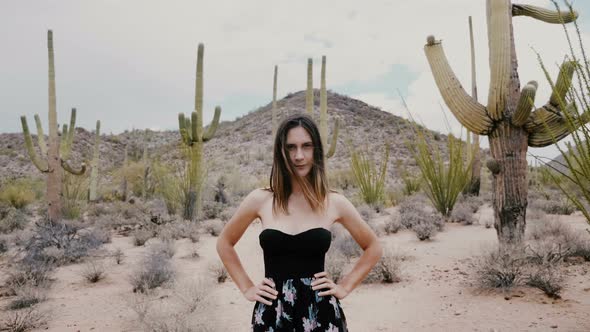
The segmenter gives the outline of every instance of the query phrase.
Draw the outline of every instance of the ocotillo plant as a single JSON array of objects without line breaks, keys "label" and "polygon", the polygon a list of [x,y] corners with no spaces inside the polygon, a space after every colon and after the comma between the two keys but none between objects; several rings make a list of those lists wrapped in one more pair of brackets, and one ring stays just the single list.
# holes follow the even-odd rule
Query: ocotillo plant
[{"label": "ocotillo plant", "polygon": [[214,136],[218,125],[221,112],[221,108],[216,106],[213,121],[205,133],[203,126],[203,67],[204,45],[199,43],[198,50],[196,76],[195,107],[195,111],[191,115],[191,119],[186,118],[181,112],[178,116],[179,122],[179,126],[182,142],[188,149],[188,187],[185,193],[183,215],[184,219],[189,220],[194,220],[200,212],[201,206],[201,192],[205,171],[203,163],[203,145]]},{"label": "ocotillo plant", "polygon": [[385,186],[385,179],[390,149],[388,144],[385,145],[385,151],[380,170],[377,170],[373,160],[368,156],[366,151],[356,150],[350,145],[351,157],[351,161],[350,165],[355,179],[360,190],[360,195],[364,202],[370,205],[378,204],[384,200]]},{"label": "ocotillo plant", "polygon": [[[43,154],[45,154],[44,158],[38,156],[35,151],[25,116],[20,117],[27,150],[30,157],[35,166],[42,172],[47,174],[47,192],[46,197],[48,204],[48,219],[51,221],[60,221],[62,214],[61,203],[62,181],[62,168],[68,172],[79,176],[85,172],[85,164],[81,164],[81,169],[76,170],[67,163],[67,158],[69,155],[73,140],[75,129],[76,110],[72,108],[69,131],[65,124],[63,130],[64,133],[60,140],[60,134],[58,130],[56,104],[55,71],[53,45],[53,35],[50,29],[47,34],[48,52],[48,108],[49,130],[48,147],[41,145],[40,149]],[[36,115],[37,128],[41,128],[40,121]],[[44,143],[44,139],[39,139],[39,144]],[[41,129],[38,136],[42,136],[43,133]]]},{"label": "ocotillo plant", "polygon": [[277,107],[277,103],[276,99],[277,95],[277,86],[278,70],[278,66],[275,65],[274,69],[273,90],[273,97],[271,114],[272,118],[272,139],[274,140],[276,133],[278,125]]},{"label": "ocotillo plant", "polygon": [[489,48],[490,80],[487,106],[482,105],[466,93],[449,65],[440,42],[430,35],[424,49],[437,85],[447,105],[462,125],[474,133],[488,136],[492,158],[486,163],[493,175],[492,185],[495,226],[500,244],[518,244],[523,242],[526,220],[527,196],[528,186],[526,179],[527,166],[526,155],[528,146],[535,147],[547,146],[569,134],[572,129],[565,122],[563,113],[572,105],[564,106],[564,97],[570,86],[574,68],[574,62],[563,62],[556,85],[558,89],[553,93],[548,103],[532,112],[533,101],[538,85],[535,81],[528,82],[521,92],[518,74],[512,22],[513,16],[527,16],[550,23],[571,22],[577,18],[577,13],[551,11],[533,6],[512,4],[510,0],[487,0],[487,13]]},{"label": "ocotillo plant", "polygon": [[319,129],[323,147],[324,151],[327,151],[326,158],[330,158],[334,155],[336,148],[337,141],[339,128],[339,122],[337,118],[333,130],[331,144],[328,150],[327,143],[328,130],[327,109],[327,101],[326,78],[326,56],[322,56],[321,80],[320,99],[320,120]]},{"label": "ocotillo plant", "polygon": [[99,165],[100,141],[100,121],[96,121],[96,125],[95,140],[93,152],[93,158],[91,163],[90,185],[89,190],[89,201],[93,202],[97,200],[98,180]]},{"label": "ocotillo plant", "polygon": [[308,58],[307,69],[307,78],[306,101],[306,110],[307,114],[311,115],[313,114],[314,104],[313,78],[313,60],[310,58]]}]

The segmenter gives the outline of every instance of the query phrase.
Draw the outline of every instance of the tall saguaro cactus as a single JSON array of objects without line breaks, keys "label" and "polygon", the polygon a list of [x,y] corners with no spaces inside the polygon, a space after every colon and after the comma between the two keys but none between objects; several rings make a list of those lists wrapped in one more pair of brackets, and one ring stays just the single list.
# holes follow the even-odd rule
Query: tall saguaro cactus
[{"label": "tall saguaro cactus", "polygon": [[99,164],[100,142],[100,120],[96,121],[95,141],[93,151],[93,158],[91,162],[90,186],[89,189],[89,201],[93,202],[97,200],[98,196],[97,191],[98,193],[98,180]]},{"label": "tall saguaro cactus", "polygon": [[307,69],[307,78],[306,101],[306,111],[309,115],[313,114],[314,104],[313,78],[313,60],[310,58],[308,58]]},{"label": "tall saguaro cactus", "polygon": [[322,56],[321,80],[320,97],[320,120],[319,129],[323,147],[323,151],[327,151],[326,158],[330,158],[334,155],[336,148],[337,141],[339,128],[339,122],[336,118],[332,135],[332,139],[330,144],[329,151],[327,148],[328,131],[327,108],[327,101],[326,78],[326,56]]},{"label": "tall saguaro cactus", "polygon": [[[489,47],[490,80],[487,107],[481,104],[465,92],[448,63],[440,41],[436,41],[433,36],[428,36],[425,52],[437,85],[444,100],[461,124],[471,131],[480,135],[488,135],[492,158],[487,164],[493,175],[493,201],[495,217],[495,227],[501,245],[522,243],[525,231],[528,184],[526,180],[527,167],[526,154],[528,147],[543,147],[563,138],[571,133],[572,128],[568,125],[563,114],[576,105],[565,105],[565,96],[570,86],[575,64],[571,62],[563,62],[556,84],[557,88],[545,105],[533,111],[533,101],[538,84],[531,80],[521,91],[518,73],[512,21],[514,16],[527,16],[549,23],[568,23],[577,19],[577,13],[563,12],[556,12],[533,6],[512,4],[511,0],[487,0],[487,16]],[[588,121],[588,111],[577,121],[579,125]]]},{"label": "tall saguaro cactus", "polygon": [[271,114],[272,118],[272,136],[273,140],[274,140],[278,126],[277,107],[277,100],[276,102],[277,95],[277,86],[278,70],[278,66],[275,65],[274,69],[273,88],[273,97]]},{"label": "tall saguaro cactus", "polygon": [[45,145],[41,123],[38,115],[34,115],[38,131],[38,141],[40,145],[40,151],[44,156],[40,156],[36,153],[25,116],[21,116],[21,122],[27,151],[34,165],[42,172],[47,174],[47,180],[46,197],[48,204],[48,217],[50,221],[60,221],[62,214],[61,208],[62,184],[62,169],[75,175],[80,175],[84,173],[86,168],[83,162],[80,169],[76,170],[67,163],[67,159],[71,150],[75,128],[76,110],[72,109],[71,113],[69,130],[67,125],[63,125],[63,133],[60,138],[57,121],[56,102],[55,70],[53,44],[53,35],[50,29],[47,34],[48,56],[48,112],[49,128],[48,144],[47,148]]},{"label": "tall saguaro cactus", "polygon": [[183,213],[184,220],[194,220],[197,216],[201,207],[201,192],[204,179],[203,150],[204,143],[210,140],[214,136],[218,126],[221,112],[221,108],[216,106],[213,121],[205,133],[203,126],[203,67],[204,45],[200,43],[198,47],[196,78],[195,105],[195,110],[191,115],[191,119],[185,118],[184,113],[179,113],[178,117],[179,121],[179,126],[182,142],[188,149],[189,153],[188,180],[188,191],[185,198]]},{"label": "tall saguaro cactus", "polygon": [[[472,137],[473,141],[469,151],[470,156],[473,161],[471,165],[471,178],[466,187],[467,194],[478,196],[479,195],[481,180],[481,157],[479,141],[479,135],[476,133],[467,133]],[[469,15],[468,24],[469,22],[470,44],[471,66],[471,71],[472,91],[471,96],[476,102],[478,98],[476,79],[475,52],[473,32],[472,17]]]}]

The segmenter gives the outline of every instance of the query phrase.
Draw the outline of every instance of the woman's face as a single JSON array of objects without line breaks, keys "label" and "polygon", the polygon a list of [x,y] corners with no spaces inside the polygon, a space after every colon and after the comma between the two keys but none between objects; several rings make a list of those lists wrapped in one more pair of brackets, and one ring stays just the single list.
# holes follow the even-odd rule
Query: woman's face
[{"label": "woman's face", "polygon": [[296,127],[288,130],[286,145],[290,160],[295,166],[295,173],[301,177],[304,177],[308,175],[314,163],[313,156],[314,149],[311,137],[303,127]]}]

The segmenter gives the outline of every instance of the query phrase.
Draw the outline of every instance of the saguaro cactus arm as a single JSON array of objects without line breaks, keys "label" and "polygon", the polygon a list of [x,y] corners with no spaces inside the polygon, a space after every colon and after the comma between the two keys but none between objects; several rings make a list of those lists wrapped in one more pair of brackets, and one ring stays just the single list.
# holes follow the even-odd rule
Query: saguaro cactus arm
[{"label": "saguaro cactus arm", "polygon": [[221,108],[220,106],[216,106],[215,110],[214,117],[208,129],[205,133],[203,137],[203,142],[209,141],[214,136],[218,126],[220,120]]},{"label": "saguaro cactus arm", "polygon": [[42,155],[46,156],[47,154],[47,146],[45,141],[44,134],[41,121],[39,115],[35,113],[34,118],[36,123],[37,133],[38,144]]},{"label": "saguaro cactus arm", "polygon": [[488,98],[487,110],[493,120],[500,120],[504,115],[505,107],[508,101],[508,87],[510,86],[511,72],[512,67],[511,62],[511,10],[510,1],[501,0],[503,1],[487,1],[489,53],[490,79]]},{"label": "saguaro cactus arm", "polygon": [[26,118],[25,116],[21,116],[21,123],[25,140],[25,145],[28,153],[33,163],[40,171],[44,173],[49,172],[49,167],[45,159],[40,158],[34,149],[32,137],[31,137]]},{"label": "saguaro cactus arm", "polygon": [[60,154],[63,159],[68,159],[72,147],[75,130],[76,116],[77,112],[75,108],[72,108],[70,118],[70,123],[68,127],[65,123],[63,126],[63,130],[60,147]]},{"label": "saguaro cactus arm", "polygon": [[308,58],[307,67],[307,79],[306,100],[306,110],[307,114],[311,114],[313,113],[314,105],[313,82],[313,60],[310,58]]},{"label": "saguaro cactus arm", "polygon": [[335,120],[334,128],[332,132],[332,136],[331,140],[330,147],[326,155],[326,158],[330,158],[335,154],[339,129],[339,118]]},{"label": "saguaro cactus arm", "polygon": [[526,123],[526,122],[529,117],[534,106],[534,101],[538,85],[537,81],[529,81],[523,88],[519,100],[516,111],[512,120],[512,124],[516,126],[521,126]]},{"label": "saguaro cactus arm", "polygon": [[[575,104],[571,103],[566,108],[564,112],[567,115],[548,110],[548,106],[536,110],[527,123],[530,127],[526,128],[529,132],[528,145],[532,147],[544,147],[552,144],[562,139],[583,125],[590,122],[590,112],[587,111],[578,116]],[[570,122],[565,117],[567,116],[572,117]],[[534,123],[534,126],[529,124]]]},{"label": "saguaro cactus arm", "polygon": [[572,22],[576,20],[578,16],[578,12],[562,11],[557,11],[539,7],[531,5],[513,4],[512,7],[512,16],[528,16],[541,21],[548,23],[555,24],[568,23]]},{"label": "saguaro cactus arm", "polygon": [[557,107],[564,104],[565,97],[571,86],[573,76],[577,64],[573,61],[565,61],[560,67],[560,71],[558,76],[557,81],[554,87],[553,92],[550,98],[549,103],[554,106]]},{"label": "saguaro cactus arm", "polygon": [[77,170],[72,167],[68,162],[62,159],[60,160],[62,168],[66,171],[74,175],[81,175],[85,173],[86,169],[86,165],[85,163],[81,163],[80,169]]},{"label": "saguaro cactus arm", "polygon": [[424,50],[436,83],[443,98],[451,111],[463,126],[475,133],[481,135],[486,135],[490,133],[493,127],[493,122],[484,106],[479,103],[466,93],[449,64],[440,41],[435,41],[433,36],[429,36]]}]

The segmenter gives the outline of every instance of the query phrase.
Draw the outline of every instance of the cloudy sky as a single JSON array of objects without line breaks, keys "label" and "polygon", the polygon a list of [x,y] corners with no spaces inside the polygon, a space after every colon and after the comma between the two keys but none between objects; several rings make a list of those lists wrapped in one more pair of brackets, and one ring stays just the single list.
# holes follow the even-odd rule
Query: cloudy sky
[{"label": "cloudy sky", "polygon": [[[279,97],[305,88],[307,58],[314,58],[315,86],[319,86],[319,71],[322,54],[328,57],[327,77],[328,88],[361,100],[397,115],[407,116],[398,96],[398,89],[404,95],[414,115],[430,128],[448,132],[440,105],[442,99],[435,85],[423,52],[426,36],[432,34],[442,41],[451,65],[463,84],[470,90],[468,16],[473,16],[475,35],[479,99],[486,101],[489,76],[485,0],[375,0],[363,2],[347,0],[299,1],[265,0],[248,1],[226,0],[205,1],[201,0],[104,0],[90,1],[70,0],[0,1],[0,38],[2,53],[0,65],[0,132],[20,132],[19,115],[27,115],[30,122],[34,113],[40,113],[46,125],[47,103],[47,70],[46,29],[53,29],[56,60],[57,100],[60,123],[67,122],[71,106],[78,108],[78,125],[92,130],[97,119],[103,122],[103,131],[115,133],[134,128],[176,129],[178,112],[191,112],[193,108],[196,53],[198,42],[205,43],[205,120],[211,119],[215,105],[222,106],[222,120],[230,120],[269,102],[272,97],[272,74],[274,64],[279,66]],[[558,25],[551,25],[525,17],[516,17],[514,23],[521,83],[536,79],[540,84],[535,105],[542,106],[548,99],[550,92],[533,50],[540,52],[554,74],[566,51],[563,29]],[[579,0],[573,3],[580,13],[580,22],[583,34],[590,32],[590,2]],[[526,3],[553,8],[550,0],[522,0]],[[536,154],[555,156],[555,148],[530,150]],[[453,131],[458,131],[459,126],[448,110],[446,116]]]}]

